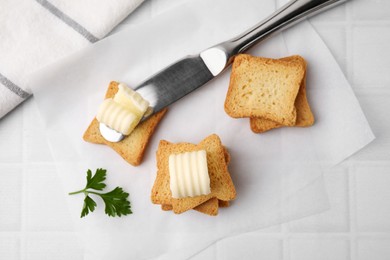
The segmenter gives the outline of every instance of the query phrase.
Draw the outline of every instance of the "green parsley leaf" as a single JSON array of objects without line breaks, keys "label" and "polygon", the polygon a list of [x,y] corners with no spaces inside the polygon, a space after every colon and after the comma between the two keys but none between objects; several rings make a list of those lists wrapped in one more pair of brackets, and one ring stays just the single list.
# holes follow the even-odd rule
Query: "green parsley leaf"
[{"label": "green parsley leaf", "polygon": [[81,218],[85,216],[94,211],[97,205],[95,201],[88,194],[93,194],[97,196],[101,197],[105,204],[105,213],[109,216],[115,217],[116,216],[120,217],[124,215],[132,214],[131,207],[129,200],[128,201],[129,194],[122,189],[121,187],[117,187],[113,190],[107,193],[99,193],[91,190],[96,190],[100,191],[104,189],[107,185],[103,182],[106,180],[106,169],[98,168],[93,176],[91,170],[87,170],[87,183],[84,189],[77,191],[69,193],[69,195],[73,195],[81,193],[85,193],[85,197],[81,214]]},{"label": "green parsley leaf", "polygon": [[81,218],[89,214],[89,212],[93,212],[96,206],[96,202],[93,200],[88,196],[86,196],[84,200],[84,202],[81,214]]},{"label": "green parsley leaf", "polygon": [[130,214],[132,213],[130,205],[130,203],[127,199],[129,195],[128,193],[124,192],[122,188],[118,187],[115,188],[115,189],[110,192],[103,194],[101,194],[101,196],[106,205],[105,209],[105,213],[110,216],[114,217],[117,216],[122,217],[120,216]]},{"label": "green parsley leaf", "polygon": [[106,184],[104,182],[106,179],[106,170],[104,169],[98,168],[100,169],[97,169],[93,177],[91,177],[92,175],[92,173],[90,169],[88,169],[87,174],[87,184],[85,188],[86,189],[93,189],[101,191],[102,190],[106,187]]}]

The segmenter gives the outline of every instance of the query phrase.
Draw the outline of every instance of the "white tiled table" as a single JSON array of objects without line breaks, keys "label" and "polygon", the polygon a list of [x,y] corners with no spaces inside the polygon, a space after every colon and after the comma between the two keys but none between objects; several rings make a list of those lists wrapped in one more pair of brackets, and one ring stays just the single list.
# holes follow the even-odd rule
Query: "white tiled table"
[{"label": "white tiled table", "polygon": [[[390,0],[351,0],[348,4],[311,19],[310,20],[337,60],[352,86],[377,138],[374,142],[331,171],[326,172],[324,176],[330,199],[331,209],[321,214],[249,234],[223,240],[193,258],[196,259],[236,259],[301,260],[309,259],[356,260],[390,260],[390,47]],[[30,100],[0,121],[0,259],[83,259],[83,252],[76,239],[77,234],[72,225],[64,199],[64,193],[55,172],[43,129],[33,100]],[[164,0],[149,0],[118,28],[130,26],[155,16],[179,2]]]}]

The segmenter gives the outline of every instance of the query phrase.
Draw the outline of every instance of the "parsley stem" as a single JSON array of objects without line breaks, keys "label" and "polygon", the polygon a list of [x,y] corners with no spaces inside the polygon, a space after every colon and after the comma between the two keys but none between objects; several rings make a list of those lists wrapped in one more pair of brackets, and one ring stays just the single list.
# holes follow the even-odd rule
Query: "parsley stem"
[{"label": "parsley stem", "polygon": [[87,190],[83,189],[78,191],[68,193],[68,195],[73,195],[85,192]]},{"label": "parsley stem", "polygon": [[90,191],[86,189],[84,189],[77,191],[68,193],[68,195],[73,195],[81,193],[85,193],[86,195],[90,193],[93,194],[97,195],[101,195],[103,193],[101,193]]},{"label": "parsley stem", "polygon": [[102,195],[102,193],[95,192],[91,191],[86,191],[89,193],[97,195]]}]

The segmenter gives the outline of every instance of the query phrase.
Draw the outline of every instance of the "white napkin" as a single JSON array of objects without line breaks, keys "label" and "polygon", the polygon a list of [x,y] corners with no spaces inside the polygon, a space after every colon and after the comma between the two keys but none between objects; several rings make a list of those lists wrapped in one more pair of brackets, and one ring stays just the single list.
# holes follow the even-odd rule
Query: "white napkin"
[{"label": "white napkin", "polygon": [[26,87],[26,76],[36,70],[70,53],[97,41],[102,38],[139,5],[144,0],[122,0],[104,1],[88,0],[78,1],[56,0],[37,0],[33,1],[13,0],[1,0],[0,18],[0,119],[32,94]]},{"label": "white napkin", "polygon": [[[319,181],[323,170],[332,167],[364,146],[374,138],[360,107],[349,85],[330,53],[309,24],[305,22],[287,32],[257,46],[251,50],[252,54],[278,58],[291,54],[302,54],[308,61],[308,93],[317,121],[312,128],[285,128],[272,131],[262,135],[255,135],[249,130],[249,120],[232,119],[225,114],[223,106],[229,79],[229,72],[172,105],[150,144],[142,165],[135,168],[125,162],[108,147],[89,144],[82,141],[81,136],[92,119],[110,80],[123,81],[133,86],[160,69],[185,55],[198,52],[223,40],[231,38],[267,16],[276,9],[274,1],[247,0],[245,6],[233,0],[220,0],[212,1],[201,0],[189,2],[141,26],[118,33],[39,72],[30,80],[39,109],[46,124],[54,157],[58,164],[58,171],[67,192],[78,189],[85,183],[85,169],[108,168],[108,187],[121,186],[130,192],[134,215],[115,220],[105,216],[100,202],[96,211],[82,220],[78,219],[83,197],[66,197],[72,214],[85,242],[87,259],[136,259],[160,256],[167,259],[181,259],[190,256],[211,243],[226,236],[250,231],[316,213],[328,207]],[[230,171],[238,193],[237,199],[228,209],[221,209],[219,216],[214,218],[194,212],[188,212],[179,216],[166,212],[150,202],[150,191],[156,175],[155,152],[159,140],[197,142],[215,131],[232,154]]]}]

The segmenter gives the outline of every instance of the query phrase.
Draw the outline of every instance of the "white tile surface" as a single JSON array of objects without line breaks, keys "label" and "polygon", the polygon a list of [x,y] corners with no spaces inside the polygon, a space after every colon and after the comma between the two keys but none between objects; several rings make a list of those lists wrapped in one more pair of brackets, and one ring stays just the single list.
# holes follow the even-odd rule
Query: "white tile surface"
[{"label": "white tile surface", "polygon": [[[195,256],[191,259],[236,259],[315,260],[320,259],[345,260],[384,260],[390,259],[390,118],[390,51],[388,47],[390,40],[390,0],[350,0],[346,5],[309,19],[319,34],[327,45],[351,83],[377,139],[364,149],[353,156],[345,163],[324,175],[330,199],[331,207],[329,211],[297,221],[248,234],[223,240]],[[63,197],[66,191],[62,191],[55,173],[43,130],[34,103],[30,101],[25,103],[10,115],[0,120],[0,259],[83,259],[83,252],[76,234],[73,229]],[[120,25],[119,29],[141,23],[185,1],[148,0],[137,11]]]},{"label": "white tile surface", "polygon": [[250,234],[241,235],[236,237],[230,238],[225,239],[217,243],[217,259],[235,260],[236,259],[245,259],[250,260],[261,259],[265,257],[269,260],[277,260],[281,259],[282,255],[282,240],[278,239],[268,239],[261,236],[255,233],[248,233]]},{"label": "white tile surface", "polygon": [[0,163],[4,162],[8,163],[13,162],[22,162],[22,146],[23,138],[22,140],[23,122],[22,113],[23,111],[21,107],[17,107],[12,115],[8,115],[1,119],[0,120],[1,125],[0,126]]},{"label": "white tile surface", "polygon": [[2,234],[4,233],[0,233],[0,259],[15,260],[20,259],[21,245],[20,239],[18,235],[16,234],[8,233]]},{"label": "white tile surface", "polygon": [[354,171],[356,176],[355,180],[356,190],[356,215],[358,231],[365,232],[390,232],[390,167],[390,163],[385,163],[379,164],[356,165]]},{"label": "white tile surface", "polygon": [[363,85],[368,87],[373,86],[388,86],[390,83],[390,77],[384,77],[390,70],[390,59],[385,59],[380,57],[390,57],[390,48],[388,48],[388,44],[390,41],[390,33],[388,33],[390,29],[388,24],[381,25],[381,24],[369,24],[365,25],[357,25],[353,27],[352,37],[354,42],[351,47],[353,54],[353,85]]},{"label": "white tile surface", "polygon": [[37,259],[44,260],[49,260],[53,259],[60,260],[79,260],[83,259],[83,251],[80,246],[79,241],[75,233],[30,233],[25,239],[25,249],[22,258],[28,260],[33,260]]},{"label": "white tile surface", "polygon": [[365,238],[360,238],[357,243],[358,247],[357,254],[357,259],[360,260],[386,260],[390,259],[390,238],[384,239],[379,238],[375,239]]},{"label": "white tile surface", "polygon": [[355,0],[351,2],[354,20],[360,21],[361,20],[368,21],[372,21],[381,20],[388,21],[390,18],[390,2],[387,0]]},{"label": "white tile surface", "polygon": [[322,260],[350,260],[349,247],[349,243],[348,239],[338,238],[323,238],[319,237],[308,239],[309,238],[302,239],[296,238],[290,239],[289,244],[290,249],[289,252],[290,256],[286,259],[295,260],[311,259]]},{"label": "white tile surface", "polygon": [[18,165],[0,165],[0,179],[2,180],[0,183],[1,186],[0,191],[0,234],[4,231],[20,231],[21,227],[22,197],[22,185],[23,180],[22,175],[22,168]]},{"label": "white tile surface", "polygon": [[388,111],[390,111],[390,88],[366,88],[362,89],[357,89],[355,92],[370,125],[376,137],[377,138],[364,149],[360,151],[351,159],[357,162],[364,160],[377,161],[390,161],[390,118],[388,115]]},{"label": "white tile surface", "polygon": [[349,199],[348,180],[348,173],[346,167],[338,167],[338,168],[330,170],[324,173],[324,179],[328,194],[331,209],[323,213],[305,218],[300,220],[289,222],[289,231],[301,233],[306,232],[312,233],[319,232],[335,232],[337,233],[349,231],[349,207],[348,203]]},{"label": "white tile surface", "polygon": [[62,187],[54,166],[49,164],[50,165],[40,166],[32,165],[25,170],[25,178],[27,182],[26,197],[26,203],[25,207],[28,213],[25,217],[26,229],[28,231],[73,231],[73,225],[66,204],[65,197],[67,193],[62,190]]},{"label": "white tile surface", "polygon": [[23,106],[23,122],[26,127],[23,128],[23,157],[25,162],[53,162],[53,161],[48,142],[44,134],[45,132],[45,128],[42,121],[40,117],[37,117],[38,113],[38,109],[33,99],[26,101],[26,105]]}]

